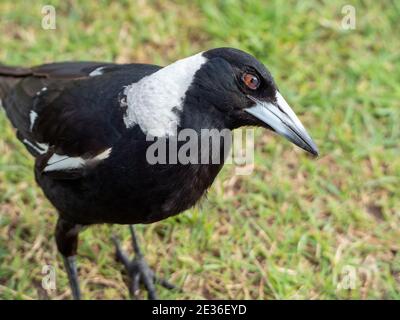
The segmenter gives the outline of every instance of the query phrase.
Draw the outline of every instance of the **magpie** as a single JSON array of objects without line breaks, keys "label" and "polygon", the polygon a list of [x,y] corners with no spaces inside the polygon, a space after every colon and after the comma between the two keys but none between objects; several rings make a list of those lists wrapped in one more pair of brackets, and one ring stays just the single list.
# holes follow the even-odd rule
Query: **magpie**
[{"label": "magpie", "polygon": [[195,205],[211,185],[224,163],[215,163],[148,163],[147,151],[154,142],[147,136],[170,141],[185,128],[199,132],[204,129],[231,130],[244,126],[259,126],[273,131],[314,155],[318,155],[318,149],[298,118],[283,97],[268,69],[252,55],[234,48],[214,48],[177,61],[165,67],[146,64],[121,64],[97,62],[62,62],[46,64],[30,68],[0,65],[0,97],[7,116],[16,130],[16,135],[35,159],[34,173],[36,181],[59,214],[55,234],[56,245],[63,258],[73,298],[81,299],[76,260],[79,233],[86,227],[96,224],[125,224],[130,226],[135,257],[131,262],[119,246],[118,239],[114,238],[117,257],[128,269],[131,293],[136,294],[141,284],[145,286],[149,298],[156,299],[155,282],[167,288],[174,288],[170,283],[157,277],[147,264],[138,244],[133,225],[152,223],[178,214]]}]

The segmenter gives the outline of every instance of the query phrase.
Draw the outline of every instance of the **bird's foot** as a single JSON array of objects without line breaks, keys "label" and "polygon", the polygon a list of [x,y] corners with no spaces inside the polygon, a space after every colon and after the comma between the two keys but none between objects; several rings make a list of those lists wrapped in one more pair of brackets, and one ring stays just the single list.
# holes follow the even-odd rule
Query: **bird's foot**
[{"label": "bird's foot", "polygon": [[170,290],[175,289],[175,286],[167,281],[167,280],[156,277],[154,272],[148,265],[143,257],[138,258],[134,258],[130,263],[128,271],[130,279],[131,284],[130,289],[132,295],[135,299],[139,299],[140,289],[140,284],[144,285],[144,286],[148,293],[148,299],[153,300],[158,299],[155,284],[159,284],[163,287]]},{"label": "bird's foot", "polygon": [[153,300],[157,300],[158,296],[156,291],[155,284],[158,284],[167,289],[176,289],[176,287],[165,279],[159,278],[155,275],[155,273],[148,265],[140,251],[136,239],[133,229],[131,229],[133,241],[135,252],[135,256],[133,260],[130,260],[126,254],[122,250],[118,240],[116,237],[112,237],[116,247],[116,256],[119,261],[122,262],[126,269],[127,273],[129,277],[129,289],[131,294],[135,299],[139,299],[140,295],[140,285],[142,284],[145,288],[148,294],[148,299]]}]

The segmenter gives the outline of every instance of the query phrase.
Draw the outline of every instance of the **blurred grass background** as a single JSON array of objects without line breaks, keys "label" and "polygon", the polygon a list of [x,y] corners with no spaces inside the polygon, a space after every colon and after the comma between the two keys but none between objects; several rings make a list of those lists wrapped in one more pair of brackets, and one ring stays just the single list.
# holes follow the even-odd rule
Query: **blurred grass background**
[{"label": "blurred grass background", "polygon": [[[177,217],[148,226],[139,226],[140,237],[149,263],[155,270],[183,288],[184,293],[170,292],[160,288],[160,297],[174,299],[202,298],[271,299],[400,299],[400,64],[400,5],[398,1],[254,1],[250,0],[196,1],[4,1],[0,1],[0,61],[17,65],[31,65],[64,60],[91,60],[167,64],[175,60],[213,47],[226,46],[236,47],[252,53],[269,67],[285,97],[299,115],[320,148],[321,156],[316,161],[282,139],[264,131],[257,131],[256,168],[251,176],[235,176],[231,165],[225,168],[201,205]],[[67,279],[54,243],[55,212],[34,183],[31,158],[16,138],[4,114],[0,111],[0,299],[65,299],[70,297]],[[94,226],[81,234],[79,252],[79,270],[84,298],[128,299],[121,265],[115,262],[111,234],[116,232],[124,241],[124,246],[130,251],[128,228],[119,226]],[[47,264],[56,267],[57,289],[51,293],[41,289],[42,267]],[[41,8],[49,3],[56,8],[56,30],[43,30]],[[342,30],[342,7],[349,4],[356,8],[356,30]]]}]

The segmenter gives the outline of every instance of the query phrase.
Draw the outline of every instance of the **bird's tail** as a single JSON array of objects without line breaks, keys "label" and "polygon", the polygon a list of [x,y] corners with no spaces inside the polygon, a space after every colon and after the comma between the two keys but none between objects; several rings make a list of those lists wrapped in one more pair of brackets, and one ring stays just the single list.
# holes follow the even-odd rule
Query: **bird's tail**
[{"label": "bird's tail", "polygon": [[30,127],[29,108],[32,106],[21,103],[16,103],[16,99],[15,95],[24,95],[24,89],[17,92],[13,90],[20,81],[26,77],[32,75],[32,70],[28,68],[14,67],[7,66],[0,64],[0,112],[2,107],[3,107],[6,113],[7,118],[9,119],[16,130],[17,137],[27,148],[30,153],[36,157],[41,153],[37,151],[39,148],[33,141],[32,135],[29,125]]},{"label": "bird's tail", "polygon": [[10,92],[17,82],[21,80],[21,78],[26,76],[30,74],[32,71],[28,68],[17,67],[7,66],[6,65],[0,64],[0,99],[4,99],[9,92]]}]

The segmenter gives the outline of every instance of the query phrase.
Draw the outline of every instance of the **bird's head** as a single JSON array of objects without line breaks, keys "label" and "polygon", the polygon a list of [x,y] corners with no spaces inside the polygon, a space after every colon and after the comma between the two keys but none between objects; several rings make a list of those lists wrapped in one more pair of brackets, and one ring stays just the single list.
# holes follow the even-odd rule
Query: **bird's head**
[{"label": "bird's head", "polygon": [[233,129],[248,125],[261,126],[276,132],[310,153],[317,155],[318,149],[294,112],[282,96],[267,68],[253,56],[240,50],[229,48],[217,48],[197,54],[193,56],[179,60],[127,87],[125,91],[128,106],[125,118],[125,122],[128,127],[138,123],[144,132],[156,136],[168,136],[177,131],[173,128],[183,127],[212,129],[214,127]]},{"label": "bird's head", "polygon": [[314,155],[318,155],[317,147],[296,115],[281,94],[273,78],[267,68],[253,56],[238,49],[226,48],[218,48],[201,53],[206,60],[196,73],[190,89],[187,93],[187,100],[192,98],[206,100],[219,111],[224,117],[227,127],[235,128],[248,125],[260,126],[269,129],[286,138],[293,143]]}]

